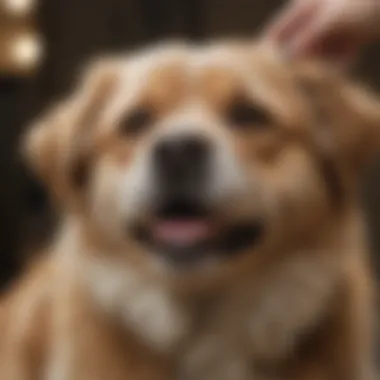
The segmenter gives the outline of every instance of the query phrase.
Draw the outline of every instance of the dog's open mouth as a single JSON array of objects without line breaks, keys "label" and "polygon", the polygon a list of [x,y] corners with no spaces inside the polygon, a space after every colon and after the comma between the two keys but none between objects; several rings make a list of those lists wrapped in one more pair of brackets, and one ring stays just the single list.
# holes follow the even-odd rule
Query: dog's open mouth
[{"label": "dog's open mouth", "polygon": [[173,199],[167,202],[162,203],[155,213],[155,217],[152,222],[146,225],[140,225],[136,230],[136,237],[140,241],[175,265],[195,265],[206,260],[227,257],[243,252],[247,248],[256,246],[261,242],[263,234],[263,223],[256,220],[245,220],[221,226],[215,220],[211,213],[199,202],[189,199]]}]

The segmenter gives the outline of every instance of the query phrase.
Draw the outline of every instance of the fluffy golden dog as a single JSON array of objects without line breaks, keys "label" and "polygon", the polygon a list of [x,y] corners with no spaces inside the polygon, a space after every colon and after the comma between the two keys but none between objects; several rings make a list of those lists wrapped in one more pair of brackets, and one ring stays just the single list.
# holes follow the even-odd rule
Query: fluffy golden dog
[{"label": "fluffy golden dog", "polygon": [[367,380],[375,378],[372,356],[372,287],[357,191],[361,171],[380,147],[380,100],[320,63],[288,62],[269,48],[246,43],[225,43],[206,46],[164,45],[125,57],[103,59],[89,69],[77,91],[34,126],[25,138],[25,153],[33,168],[47,186],[62,215],[62,225],[48,257],[36,266],[1,303],[0,380]]}]

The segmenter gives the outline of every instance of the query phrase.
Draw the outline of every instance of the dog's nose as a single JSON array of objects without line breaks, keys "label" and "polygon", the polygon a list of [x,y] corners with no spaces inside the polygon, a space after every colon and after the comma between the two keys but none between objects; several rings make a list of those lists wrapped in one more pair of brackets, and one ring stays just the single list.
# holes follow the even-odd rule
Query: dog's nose
[{"label": "dog's nose", "polygon": [[186,135],[188,136],[167,137],[156,144],[154,151],[154,162],[157,172],[159,180],[168,185],[198,182],[204,179],[208,169],[210,158],[211,145],[204,137],[196,135]]}]

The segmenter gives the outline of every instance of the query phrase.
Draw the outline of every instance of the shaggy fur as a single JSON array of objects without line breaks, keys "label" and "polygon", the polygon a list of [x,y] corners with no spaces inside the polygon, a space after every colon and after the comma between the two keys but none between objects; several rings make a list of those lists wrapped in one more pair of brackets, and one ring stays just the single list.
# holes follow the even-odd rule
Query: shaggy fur
[{"label": "shaggy fur", "polygon": [[[32,127],[25,138],[25,154],[37,175],[43,180],[62,215],[62,225],[47,257],[37,264],[4,299],[0,311],[0,380],[314,380],[369,380],[375,378],[372,357],[372,285],[357,193],[360,173],[380,146],[380,102],[375,96],[318,63],[286,61],[269,48],[242,43],[224,43],[195,47],[184,44],[160,46],[125,57],[103,59],[89,68],[77,91]],[[150,155],[155,144],[163,137],[188,133],[200,135],[213,144],[215,156],[206,199],[218,215],[216,223],[220,227],[256,215],[264,224],[263,240],[239,254],[187,270],[179,270],[134,238],[129,229],[137,222],[152,223],[151,206],[155,198],[155,183]],[[257,122],[243,127],[226,119],[226,113],[240,97],[257,109]],[[129,129],[132,113],[141,108],[154,112],[154,117],[136,132]]]}]

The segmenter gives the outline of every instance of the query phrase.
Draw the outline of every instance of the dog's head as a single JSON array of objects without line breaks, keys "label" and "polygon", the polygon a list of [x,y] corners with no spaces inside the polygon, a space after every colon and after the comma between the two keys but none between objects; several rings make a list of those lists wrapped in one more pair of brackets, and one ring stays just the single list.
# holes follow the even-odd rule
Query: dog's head
[{"label": "dog's head", "polygon": [[193,47],[184,45],[160,47],[127,57],[101,61],[90,68],[78,90],[32,128],[26,139],[26,152],[37,173],[43,178],[62,209],[92,230],[96,237],[128,260],[140,261],[145,267],[156,268],[152,263],[160,262],[176,273],[217,273],[237,266],[250,267],[273,249],[277,251],[313,238],[345,205],[352,193],[359,170],[380,144],[380,107],[377,99],[318,64],[287,62],[269,50],[249,45],[226,44],[217,46]]}]

